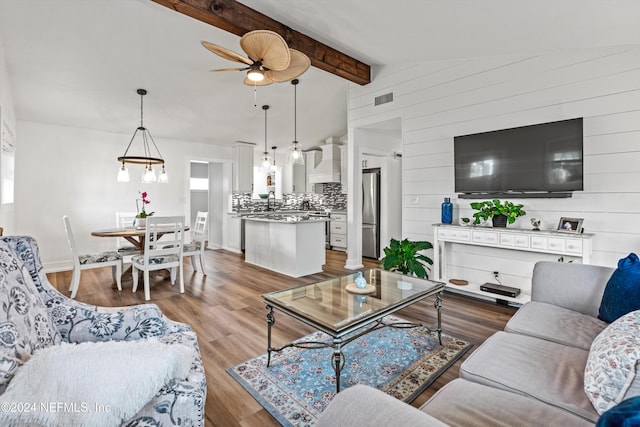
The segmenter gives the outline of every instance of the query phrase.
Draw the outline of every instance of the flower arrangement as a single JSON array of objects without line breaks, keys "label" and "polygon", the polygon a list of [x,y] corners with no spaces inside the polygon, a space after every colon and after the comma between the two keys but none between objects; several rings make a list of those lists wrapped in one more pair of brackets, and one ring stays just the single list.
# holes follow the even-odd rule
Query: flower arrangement
[{"label": "flower arrangement", "polygon": [[[135,218],[145,218],[153,215],[156,212],[151,212],[147,213],[144,206],[150,204],[150,202],[148,198],[147,199],[148,193],[146,192],[141,192],[141,199],[136,199],[136,205],[138,213]],[[139,205],[138,202],[142,202],[142,206]]]}]

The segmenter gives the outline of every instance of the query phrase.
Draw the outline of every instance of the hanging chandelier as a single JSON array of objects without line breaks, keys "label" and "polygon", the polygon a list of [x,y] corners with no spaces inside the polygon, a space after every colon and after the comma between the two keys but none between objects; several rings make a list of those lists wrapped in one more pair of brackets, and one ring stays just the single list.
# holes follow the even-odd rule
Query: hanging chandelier
[{"label": "hanging chandelier", "polygon": [[[123,155],[116,159],[122,163],[117,176],[117,182],[129,182],[130,178],[126,163],[146,165],[142,176],[142,183],[148,183],[155,182],[164,183],[168,183],[168,176],[165,170],[165,162],[159,150],[148,129],[144,127],[143,118],[143,98],[148,92],[144,89],[139,89],[136,91],[140,96],[140,126],[136,128],[132,137]],[[142,155],[130,155],[129,151],[137,136],[139,131],[141,136],[142,144]],[[162,165],[162,170],[157,178],[152,165]],[[155,154],[150,150],[155,148]]]},{"label": "hanging chandelier", "polygon": [[271,159],[269,154],[267,150],[267,112],[270,107],[268,106],[270,105],[263,105],[262,108],[264,110],[265,114],[265,131],[264,150],[263,154],[261,158],[261,166],[264,170],[268,170],[271,166]]},{"label": "hanging chandelier", "polygon": [[297,139],[297,85],[300,81],[297,79],[293,79],[291,82],[294,88],[294,139],[289,149],[287,156],[287,163],[296,165],[300,165],[304,166],[304,155]]}]

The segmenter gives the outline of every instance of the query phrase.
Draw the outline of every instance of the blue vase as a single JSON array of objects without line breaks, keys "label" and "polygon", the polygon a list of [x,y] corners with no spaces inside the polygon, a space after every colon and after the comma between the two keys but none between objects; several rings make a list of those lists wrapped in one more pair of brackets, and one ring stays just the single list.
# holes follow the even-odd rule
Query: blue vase
[{"label": "blue vase", "polygon": [[445,198],[444,201],[441,206],[441,222],[444,224],[450,224],[452,223],[453,211],[453,205],[450,200],[450,198]]},{"label": "blue vase", "polygon": [[363,276],[363,272],[359,272],[357,277],[355,279],[355,281],[354,281],[357,288],[362,289],[366,288],[367,284],[366,280]]}]

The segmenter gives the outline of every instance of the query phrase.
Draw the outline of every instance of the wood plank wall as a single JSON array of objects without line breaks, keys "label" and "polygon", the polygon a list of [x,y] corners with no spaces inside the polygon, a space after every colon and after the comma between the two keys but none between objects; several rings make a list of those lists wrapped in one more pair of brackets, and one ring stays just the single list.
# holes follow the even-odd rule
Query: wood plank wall
[{"label": "wood plank wall", "polygon": [[[585,232],[594,233],[592,264],[615,266],[617,260],[638,249],[640,238],[640,190],[637,184],[640,177],[640,46],[620,46],[614,47],[455,60],[383,67],[375,70],[373,83],[363,87],[349,85],[349,130],[400,117],[403,131],[402,225],[404,237],[433,240],[433,224],[440,221],[440,205],[444,197],[451,197],[455,205],[454,219],[473,215],[468,200],[458,199],[454,191],[453,136],[580,117],[584,117],[584,191],[576,192],[570,199],[517,199],[526,206],[527,216],[518,220],[514,227],[530,228],[529,218],[541,218],[543,229],[556,229],[560,216],[584,218]],[[491,279],[490,270],[504,271],[505,284],[528,282],[533,262],[539,259],[558,259],[550,256],[525,254],[503,250],[456,245],[453,249],[454,268],[462,269],[476,280]],[[372,98],[393,91],[394,102],[375,107]]]}]

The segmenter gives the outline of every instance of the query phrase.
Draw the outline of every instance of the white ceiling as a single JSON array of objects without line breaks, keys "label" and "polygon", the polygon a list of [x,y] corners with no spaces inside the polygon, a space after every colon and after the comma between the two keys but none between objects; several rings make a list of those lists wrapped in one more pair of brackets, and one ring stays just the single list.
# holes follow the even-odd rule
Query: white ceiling
[{"label": "white ceiling", "polygon": [[[254,89],[244,85],[242,72],[212,73],[210,69],[236,66],[207,51],[199,43],[204,39],[241,53],[238,37],[146,0],[0,0],[0,38],[4,46],[18,119],[66,125],[131,134],[139,121],[139,99],[135,89],[145,87],[145,124],[154,136],[225,145],[238,141],[254,142],[262,149],[264,142],[264,113],[260,106],[268,103],[268,145],[287,146],[293,139],[293,87],[288,82],[257,88],[257,107],[254,107]],[[640,43],[640,0],[405,0],[243,0],[245,4],[293,28],[372,65],[555,50]],[[347,81],[313,67],[301,77],[298,87],[298,138],[305,148],[320,144],[325,138],[347,133]]]}]

